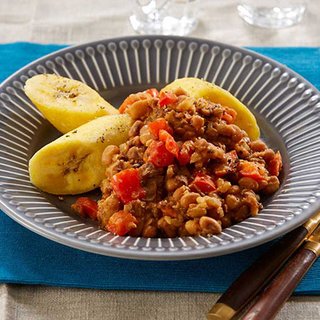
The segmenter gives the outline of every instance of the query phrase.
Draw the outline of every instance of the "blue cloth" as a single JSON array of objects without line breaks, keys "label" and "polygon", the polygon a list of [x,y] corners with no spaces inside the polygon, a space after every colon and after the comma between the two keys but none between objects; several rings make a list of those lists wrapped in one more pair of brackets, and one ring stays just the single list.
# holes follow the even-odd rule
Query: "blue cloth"
[{"label": "blue cloth", "polygon": [[[131,290],[188,291],[215,292],[223,292],[241,272],[253,262],[270,244],[266,244],[252,249],[229,255],[214,258],[189,261],[161,262],[143,261],[121,259],[102,256],[81,251],[67,247],[46,239],[24,228],[12,220],[0,211],[0,282],[13,283],[37,284],[72,287]],[[320,48],[252,48],[258,52],[264,54],[288,66],[313,83],[316,87],[320,88]],[[42,45],[26,43],[0,44],[0,81],[4,80],[9,75],[30,61],[63,47],[58,45]],[[296,290],[296,294],[320,294],[320,259],[312,268]]]}]

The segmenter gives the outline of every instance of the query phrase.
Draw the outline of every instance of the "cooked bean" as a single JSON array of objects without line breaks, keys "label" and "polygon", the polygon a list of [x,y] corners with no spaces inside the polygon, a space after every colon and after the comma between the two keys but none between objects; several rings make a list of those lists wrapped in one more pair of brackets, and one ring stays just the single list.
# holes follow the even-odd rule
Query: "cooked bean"
[{"label": "cooked bean", "polygon": [[117,154],[119,154],[120,150],[118,146],[112,145],[108,145],[103,152],[102,157],[102,162],[105,166],[109,166],[112,162],[113,160],[113,156]]},{"label": "cooked bean", "polygon": [[199,132],[204,131],[204,126],[203,128],[204,122],[204,118],[203,118],[198,115],[194,115],[193,117],[192,115],[191,122],[192,126]]},{"label": "cooked bean", "polygon": [[179,188],[174,191],[176,192],[174,192],[172,197],[175,202],[176,200],[176,202],[180,200],[183,195],[186,191],[189,191],[189,188],[185,186],[183,186],[179,187]]},{"label": "cooked bean", "polygon": [[193,204],[197,202],[197,198],[199,197],[199,194],[194,192],[185,192],[181,198],[180,201],[180,205],[184,208],[188,208],[190,204]]},{"label": "cooked bean", "polygon": [[225,199],[225,201],[229,209],[233,210],[237,208],[240,204],[240,199],[234,195],[230,194],[228,194]]},{"label": "cooked bean", "polygon": [[211,195],[213,196],[209,196],[199,197],[197,199],[197,203],[202,205],[202,206],[206,205],[205,207],[210,209],[213,208],[217,208],[221,206],[221,200],[215,195]]},{"label": "cooked bean", "polygon": [[153,138],[152,134],[150,132],[148,125],[145,125],[141,127],[140,132],[140,140],[142,144],[146,145],[148,141],[152,140]]},{"label": "cooked bean", "polygon": [[179,219],[168,216],[164,216],[163,218],[166,222],[168,225],[176,227],[180,227],[182,223],[183,222]]},{"label": "cooked bean", "polygon": [[203,235],[213,234],[217,234],[221,232],[222,231],[221,224],[217,221],[214,219],[210,217],[205,217],[205,216],[200,218],[199,223],[201,229],[201,233],[205,234]]},{"label": "cooked bean", "polygon": [[199,220],[188,220],[185,224],[185,228],[190,235],[196,235],[200,234],[201,230],[199,223]]},{"label": "cooked bean", "polygon": [[261,140],[260,139],[250,142],[250,146],[251,148],[254,152],[259,151],[257,152],[265,150],[267,148],[266,144]]},{"label": "cooked bean", "polygon": [[259,183],[255,180],[249,177],[243,177],[239,179],[238,183],[241,188],[250,189],[256,191],[259,189]]},{"label": "cooked bean", "polygon": [[218,179],[217,179],[216,183],[217,187],[217,191],[221,193],[225,193],[228,192],[228,191],[231,187],[231,183],[228,181],[220,178]]},{"label": "cooked bean", "polygon": [[275,176],[271,176],[268,180],[268,184],[266,186],[263,190],[264,193],[267,194],[271,194],[275,192],[279,189],[280,184],[279,179]]},{"label": "cooked bean", "polygon": [[236,132],[234,128],[234,126],[223,123],[222,123],[217,126],[217,130],[219,134],[224,135],[228,137],[232,137]]},{"label": "cooked bean", "polygon": [[142,99],[144,100],[139,100],[135,102],[127,107],[126,111],[134,121],[141,118],[147,115],[149,109],[152,102],[152,99]]},{"label": "cooked bean", "polygon": [[187,211],[187,215],[192,218],[198,218],[203,216],[206,215],[207,211],[207,205],[205,204],[190,204],[189,209]]},{"label": "cooked bean", "polygon": [[137,120],[137,122],[136,120],[130,129],[129,132],[129,137],[134,137],[139,135],[139,132],[142,126],[143,126],[143,122],[141,120]]},{"label": "cooked bean", "polygon": [[240,158],[244,159],[250,156],[250,150],[251,150],[249,146],[245,140],[243,139],[242,139],[237,143],[235,144],[234,149],[236,150],[239,157]]},{"label": "cooked bean", "polygon": [[137,136],[135,137],[134,137],[131,139],[130,140],[129,146],[141,146],[141,142],[139,137]]},{"label": "cooked bean", "polygon": [[271,149],[266,149],[264,152],[264,154],[262,156],[266,162],[268,162],[274,158],[275,154],[275,152]]},{"label": "cooked bean", "polygon": [[229,125],[232,126],[234,130],[234,134],[232,136],[232,140],[233,142],[237,142],[241,140],[246,134],[247,133],[242,130],[237,126],[233,124]]}]

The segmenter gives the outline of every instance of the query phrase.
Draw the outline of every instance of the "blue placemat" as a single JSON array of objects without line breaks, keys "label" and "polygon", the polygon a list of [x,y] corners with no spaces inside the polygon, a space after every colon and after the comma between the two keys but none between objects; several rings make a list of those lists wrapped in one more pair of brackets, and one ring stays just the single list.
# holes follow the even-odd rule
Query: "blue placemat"
[{"label": "blue placemat", "polygon": [[[110,289],[181,291],[223,292],[237,276],[261,253],[267,248],[268,244],[238,253],[230,255],[208,259],[189,261],[165,262],[137,261],[107,257],[80,251],[55,243],[29,231],[13,221],[0,211],[0,282],[32,284],[41,284],[59,286]],[[264,54],[287,65],[307,79],[320,89],[320,48],[252,48],[258,52]],[[26,43],[16,43],[0,45],[0,81],[30,61],[63,47],[58,45],[42,45]],[[320,294],[320,259],[313,267],[296,290],[296,294]]]}]

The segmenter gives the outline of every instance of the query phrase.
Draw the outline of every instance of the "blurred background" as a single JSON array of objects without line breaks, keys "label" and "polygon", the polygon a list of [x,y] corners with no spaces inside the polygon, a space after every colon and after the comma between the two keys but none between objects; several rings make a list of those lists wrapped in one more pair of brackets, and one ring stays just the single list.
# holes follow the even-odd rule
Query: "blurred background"
[{"label": "blurred background", "polygon": [[[131,0],[97,0],[93,1],[81,0],[71,0],[67,1],[59,0],[54,1],[46,0],[0,0],[0,42],[27,41],[45,43],[79,43],[106,38],[136,34],[128,20],[137,1]],[[291,27],[280,29],[271,29],[254,27],[241,19],[237,11],[237,4],[246,1],[226,0],[197,0],[197,8],[198,24],[196,28],[190,35],[229,43],[235,45],[255,46],[259,45],[268,46],[320,46],[320,26],[319,22],[320,12],[320,0],[307,0],[303,1],[307,6],[305,15],[301,22]],[[295,4],[297,1],[286,1],[286,4]],[[269,1],[261,1],[267,4],[271,2]],[[142,4],[146,0],[140,0]]]}]

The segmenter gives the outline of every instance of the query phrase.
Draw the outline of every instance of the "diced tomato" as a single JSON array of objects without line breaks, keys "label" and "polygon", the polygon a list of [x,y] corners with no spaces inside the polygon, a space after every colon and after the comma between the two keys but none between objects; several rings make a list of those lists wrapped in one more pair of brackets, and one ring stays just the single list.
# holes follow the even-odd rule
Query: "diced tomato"
[{"label": "diced tomato", "polygon": [[159,94],[158,90],[154,88],[150,88],[142,92],[131,94],[125,99],[119,108],[119,111],[121,114],[124,113],[127,107],[137,101],[142,99],[146,99],[149,97],[145,94],[149,94],[152,98],[155,98],[159,96]]},{"label": "diced tomato", "polygon": [[144,91],[144,92],[149,94],[153,97],[155,98],[159,96],[159,92],[158,90],[154,88],[151,88]]},{"label": "diced tomato", "polygon": [[97,202],[87,197],[79,197],[76,201],[71,207],[75,212],[81,216],[86,217],[88,217],[94,220],[98,219],[97,218],[97,214],[98,208]]},{"label": "diced tomato", "polygon": [[180,165],[186,165],[190,162],[191,156],[191,154],[185,149],[183,149],[179,151],[178,160]]},{"label": "diced tomato", "polygon": [[239,171],[241,175],[245,177],[249,177],[257,181],[264,180],[265,178],[261,171],[255,163],[247,161],[241,161],[240,164],[240,169]]},{"label": "diced tomato", "polygon": [[136,218],[132,213],[123,211],[118,211],[111,216],[107,224],[107,227],[108,231],[120,236],[124,236],[126,234],[131,230],[136,228],[137,226],[137,222],[138,222]]},{"label": "diced tomato", "polygon": [[237,114],[237,112],[235,110],[228,108],[228,109],[224,111],[221,118],[227,122],[229,124],[235,123],[234,122],[236,118]]},{"label": "diced tomato", "polygon": [[200,191],[204,193],[208,193],[216,190],[216,187],[214,182],[210,176],[202,173],[198,173],[195,178],[191,183],[190,185],[191,189],[195,189],[196,191]]},{"label": "diced tomato", "polygon": [[191,156],[194,150],[191,144],[187,142],[187,143],[182,144],[182,145],[179,152],[178,159],[180,165],[186,165],[189,163],[190,163]]},{"label": "diced tomato", "polygon": [[173,133],[173,129],[169,126],[168,122],[163,118],[159,118],[154,121],[150,122],[148,125],[150,131],[154,136],[158,138],[159,136],[159,132],[160,130],[164,130],[170,133],[171,134]]},{"label": "diced tomato", "polygon": [[282,158],[280,152],[278,151],[273,158],[269,163],[268,166],[268,170],[271,175],[273,175],[278,176],[281,170],[282,166]]},{"label": "diced tomato", "polygon": [[123,102],[120,106],[119,109],[119,113],[125,113],[125,111],[127,107],[128,106],[139,100],[139,96],[136,94],[130,94]]},{"label": "diced tomato", "polygon": [[159,98],[160,98],[159,103],[160,106],[162,107],[166,105],[169,105],[175,103],[178,99],[178,97],[174,94],[171,92],[161,92]]},{"label": "diced tomato", "polygon": [[142,187],[138,169],[130,168],[132,169],[126,169],[114,175],[111,179],[111,185],[114,191],[117,196],[123,203],[127,203],[133,200],[141,199],[145,196],[146,192]]},{"label": "diced tomato", "polygon": [[163,142],[164,143],[167,150],[171,153],[177,158],[178,158],[179,152],[179,147],[177,143],[171,134],[164,130],[160,130],[159,133],[159,140]]},{"label": "diced tomato", "polygon": [[152,141],[145,152],[145,161],[153,163],[155,167],[165,167],[171,165],[174,161],[174,155],[170,152],[167,149],[165,145],[162,141]]}]

